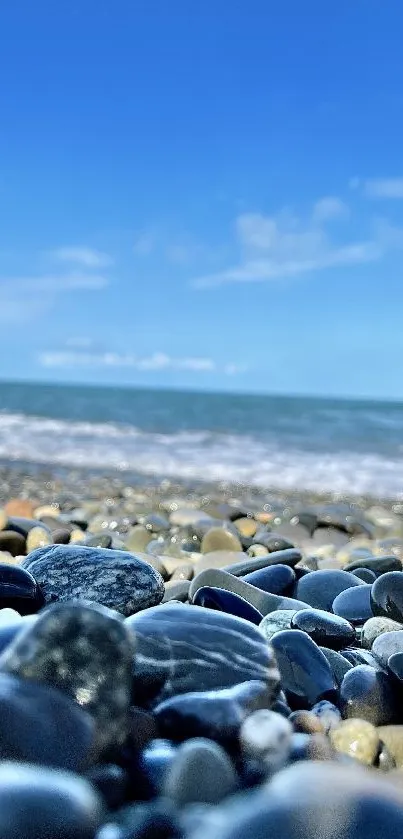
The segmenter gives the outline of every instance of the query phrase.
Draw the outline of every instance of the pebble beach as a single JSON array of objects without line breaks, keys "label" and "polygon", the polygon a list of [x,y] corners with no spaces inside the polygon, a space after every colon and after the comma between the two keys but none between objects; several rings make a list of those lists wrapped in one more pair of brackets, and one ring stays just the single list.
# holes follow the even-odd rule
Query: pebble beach
[{"label": "pebble beach", "polygon": [[403,506],[399,498],[263,488],[232,482],[175,481],[119,472],[4,462],[0,468],[0,829],[2,839],[56,837],[71,839],[139,839],[144,837],[238,839],[273,836],[282,839],[380,837],[403,826]]}]

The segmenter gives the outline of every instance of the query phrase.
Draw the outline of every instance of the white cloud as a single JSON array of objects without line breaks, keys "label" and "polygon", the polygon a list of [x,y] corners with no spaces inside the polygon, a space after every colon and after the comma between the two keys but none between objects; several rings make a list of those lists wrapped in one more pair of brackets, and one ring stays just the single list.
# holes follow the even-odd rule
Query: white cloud
[{"label": "white cloud", "polygon": [[57,301],[59,297],[70,292],[91,291],[98,291],[107,287],[109,280],[103,275],[85,272],[71,272],[66,274],[51,274],[32,276],[0,277],[0,321],[6,323],[24,323],[49,311]]},{"label": "white cloud", "polygon": [[38,357],[39,365],[49,368],[59,368],[90,367],[105,368],[110,367],[131,368],[138,371],[184,370],[203,373],[208,372],[220,371],[227,375],[235,375],[245,372],[246,366],[242,364],[228,363],[220,367],[213,359],[205,357],[191,357],[175,358],[161,352],[156,352],[147,357],[140,357],[132,353],[103,352],[94,352],[77,349],[41,352]]},{"label": "white cloud", "polygon": [[364,193],[367,197],[375,199],[403,199],[403,177],[397,177],[393,178],[381,178],[369,179],[364,182],[363,187]]},{"label": "white cloud", "polygon": [[236,220],[236,230],[242,258],[239,263],[218,272],[199,277],[191,284],[197,288],[205,288],[225,283],[265,281],[293,277],[337,266],[345,266],[371,262],[380,259],[383,253],[383,244],[376,238],[343,244],[334,244],[324,225],[324,221],[346,212],[348,208],[337,198],[325,198],[316,202],[308,219],[304,220],[284,211],[275,216],[267,216],[257,213],[242,214]]},{"label": "white cloud", "polygon": [[110,266],[113,262],[112,258],[107,254],[86,246],[72,246],[68,247],[62,247],[49,252],[49,256],[56,261],[71,263],[79,265],[84,268],[102,268]]}]

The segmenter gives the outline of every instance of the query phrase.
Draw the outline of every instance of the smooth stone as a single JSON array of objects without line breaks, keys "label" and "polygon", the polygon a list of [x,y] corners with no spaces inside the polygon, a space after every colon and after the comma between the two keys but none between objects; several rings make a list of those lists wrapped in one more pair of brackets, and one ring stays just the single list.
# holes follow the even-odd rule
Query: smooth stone
[{"label": "smooth stone", "polygon": [[367,584],[362,584],[355,588],[351,588],[341,592],[335,599],[332,606],[334,614],[344,618],[355,626],[356,625],[364,624],[373,614],[371,606],[371,592],[372,586]]},{"label": "smooth stone", "polygon": [[265,556],[269,556],[267,549],[262,545],[256,544],[252,544],[246,551],[247,555],[252,558],[257,558]]},{"label": "smooth stone", "polygon": [[245,719],[253,712],[269,706],[270,699],[265,682],[251,681],[238,684],[231,688],[187,693],[172,697],[159,705],[153,710],[161,735],[176,742],[195,737],[205,737],[219,743],[228,751],[232,752],[237,748],[241,726]]},{"label": "smooth stone", "polygon": [[18,622],[13,619],[9,621],[5,621],[0,624],[0,655],[17,636],[20,632],[28,626],[32,626],[37,620],[37,614],[20,617],[20,621]]},{"label": "smooth stone", "polygon": [[397,653],[403,653],[403,634],[400,629],[399,631],[395,631],[385,632],[375,639],[372,646],[372,654],[382,667],[387,668],[390,657]]},{"label": "smooth stone", "polygon": [[128,715],[131,699],[132,668],[134,639],[128,627],[117,613],[97,605],[90,606],[83,602],[57,603],[42,611],[34,623],[18,633],[13,642],[9,644],[0,657],[0,672],[9,673],[32,682],[50,685],[66,693],[91,715],[95,722],[95,748],[100,752],[110,746],[123,743],[127,736],[129,725]]},{"label": "smooth stone", "polygon": [[307,633],[316,644],[339,650],[355,641],[355,631],[351,624],[342,618],[319,609],[306,609],[299,612],[296,612],[291,621],[291,628],[300,630]]},{"label": "smooth stone", "polygon": [[281,610],[280,609],[266,615],[263,619],[259,627],[264,634],[268,642],[278,632],[285,629],[290,629],[292,617],[296,614],[296,610],[291,610],[287,609]]},{"label": "smooth stone", "polygon": [[314,546],[332,545],[336,550],[347,544],[349,540],[349,534],[331,527],[319,527],[312,533],[311,539]]},{"label": "smooth stone", "polygon": [[88,600],[116,610],[127,616],[137,611],[159,603],[164,595],[164,585],[162,577],[152,566],[129,553],[107,549],[100,549],[81,546],[62,546],[56,545],[37,550],[28,556],[22,565],[32,573],[42,589],[47,603],[80,599]]},{"label": "smooth stone", "polygon": [[12,498],[7,501],[4,507],[4,512],[7,517],[15,516],[30,519],[34,519],[35,506],[33,502],[28,499]]},{"label": "smooth stone", "polygon": [[359,579],[368,584],[372,584],[376,579],[376,574],[371,570],[367,568],[359,568],[351,572]]},{"label": "smooth stone", "polygon": [[144,517],[141,521],[141,523],[145,528],[153,533],[161,533],[170,530],[170,523],[168,519],[164,516],[158,513],[150,513]]},{"label": "smooth stone", "polygon": [[68,528],[62,527],[53,530],[52,534],[53,544],[68,544],[70,541],[71,532]]},{"label": "smooth stone", "polygon": [[252,538],[255,534],[259,526],[258,522],[252,518],[245,517],[234,520],[234,525],[239,532],[242,537]]},{"label": "smooth stone", "polygon": [[45,603],[43,592],[34,578],[31,573],[22,567],[8,564],[0,564],[0,609],[7,607],[17,611],[22,615],[26,615],[35,613],[41,609]]},{"label": "smooth stone", "polygon": [[396,767],[396,763],[392,755],[389,751],[385,744],[381,742],[380,745],[380,749],[377,760],[377,766],[380,770],[384,772],[388,772],[393,771]]},{"label": "smooth stone", "polygon": [[294,521],[294,523],[285,521],[276,526],[276,532],[287,539],[295,545],[298,545],[310,536],[310,530],[304,525],[298,522]]},{"label": "smooth stone", "polygon": [[340,688],[339,706],[344,718],[359,718],[367,721],[376,726],[391,724],[398,721],[399,711],[397,699],[391,678],[381,670],[377,670],[367,665],[360,665],[355,667],[346,674]]},{"label": "smooth stone", "polygon": [[325,729],[319,717],[312,713],[312,711],[304,710],[293,711],[288,720],[292,725],[295,732],[298,733],[314,734],[318,733],[322,734],[325,733]]},{"label": "smooth stone", "polygon": [[335,755],[334,750],[326,736],[320,733],[316,733],[309,735],[305,733],[296,733],[293,734],[290,754],[289,757],[289,763],[312,761],[326,761],[333,760]]},{"label": "smooth stone", "polygon": [[354,575],[342,570],[318,570],[304,576],[298,581],[294,591],[294,596],[315,608],[331,612],[333,603],[335,599],[340,593],[353,587],[363,586],[362,584]]},{"label": "smooth stone", "polygon": [[[140,756],[135,778],[138,795],[142,793],[145,798],[157,796],[162,793],[165,777],[175,757],[178,748],[167,740],[160,738],[156,738],[149,743],[143,750]],[[139,779],[138,775],[139,768],[141,775]]]},{"label": "smooth stone", "polygon": [[254,712],[243,722],[239,737],[242,754],[247,758],[262,759],[268,762],[272,770],[277,770],[285,765],[290,752],[293,728],[290,722],[279,714],[267,709],[262,709]]},{"label": "smooth stone", "polygon": [[94,736],[94,724],[92,718],[74,702],[60,691],[45,685],[28,681],[5,673],[0,673],[0,760],[17,760],[78,772],[84,769],[91,762]]},{"label": "smooth stone", "polygon": [[140,552],[145,552],[146,548],[153,538],[153,534],[151,531],[140,525],[135,525],[125,537],[125,545],[128,550],[135,553]]},{"label": "smooth stone", "polygon": [[14,761],[5,761],[0,763],[0,834],[3,839],[59,839],[94,839],[96,833],[104,821],[106,813],[102,799],[91,784],[82,778],[69,772],[43,767],[38,771],[38,766]]},{"label": "smooth stone", "polygon": [[240,539],[232,532],[223,528],[217,527],[209,529],[202,539],[201,544],[201,553],[204,554],[220,550],[238,551],[242,552],[242,545]]},{"label": "smooth stone", "polygon": [[170,697],[194,691],[206,691],[232,687],[239,683],[254,680],[263,681],[269,689],[269,704],[278,695],[280,678],[273,654],[262,632],[250,622],[226,614],[196,606],[169,603],[143,611],[129,618],[124,622],[136,635],[136,655],[134,661],[134,689],[137,705],[144,707],[154,707]]},{"label": "smooth stone", "polygon": [[354,667],[364,665],[368,665],[376,669],[382,669],[374,655],[368,650],[356,647],[350,647],[341,651],[341,653]]},{"label": "smooth stone", "polygon": [[390,656],[388,660],[388,669],[395,679],[398,679],[399,683],[403,683],[403,652],[399,652]]},{"label": "smooth stone", "polygon": [[295,547],[291,541],[280,534],[272,531],[268,531],[265,529],[261,529],[255,535],[252,541],[256,544],[262,545],[267,548],[269,553],[280,551]]},{"label": "smooth stone", "polygon": [[382,539],[377,541],[374,551],[377,555],[386,555],[393,554],[399,558],[402,563],[403,561],[403,538],[398,536],[393,536]]},{"label": "smooth stone", "polygon": [[238,595],[220,588],[215,588],[210,586],[206,586],[198,589],[192,601],[194,605],[217,610],[245,619],[258,626],[259,626],[263,618],[262,614],[243,598]]},{"label": "smooth stone", "polygon": [[314,705],[311,710],[312,714],[320,721],[324,728],[326,734],[328,734],[331,730],[339,725],[341,721],[341,714],[338,708],[332,703],[326,700],[322,700]]},{"label": "smooth stone", "polygon": [[[113,538],[110,533],[97,533],[93,534],[89,534],[85,540],[85,546],[90,547],[108,549],[112,547]],[[56,543],[55,535],[53,532],[53,539]]]},{"label": "smooth stone", "polygon": [[6,551],[14,557],[25,553],[26,538],[16,531],[8,530],[2,530],[0,533],[0,551]]},{"label": "smooth stone", "polygon": [[307,634],[296,629],[281,631],[272,636],[271,642],[276,658],[280,673],[282,688],[286,694],[288,702],[292,710],[309,709],[321,699],[334,699],[337,691],[337,685],[328,661],[318,647]]},{"label": "smooth stone", "polygon": [[[379,749],[380,739],[378,732],[374,725],[367,721],[358,718],[343,720],[338,727],[330,731],[330,739],[335,749],[340,752],[354,758],[361,763],[370,766],[374,764]],[[403,810],[402,812],[402,821],[403,819]]]},{"label": "smooth stone", "polygon": [[296,577],[295,572],[288,566],[282,564],[278,564],[270,567],[252,572],[242,576],[244,581],[262,590],[273,594],[286,596],[291,595],[295,583]]},{"label": "smooth stone", "polygon": [[27,555],[41,548],[52,545],[52,538],[48,530],[43,527],[38,526],[31,529],[27,535],[26,542],[26,549]]},{"label": "smooth stone", "polygon": [[216,568],[220,569],[237,565],[248,560],[247,554],[241,551],[223,550],[218,550],[203,554],[199,554],[197,559],[194,564],[194,574],[196,575],[202,571],[212,568]]},{"label": "smooth stone", "polygon": [[289,549],[276,551],[270,554],[266,552],[251,557],[248,553],[249,558],[244,555],[245,558],[230,565],[226,565],[223,569],[229,573],[231,573],[235,576],[242,576],[252,572],[282,564],[294,568],[296,564],[302,560],[302,553],[297,549],[291,548]]},{"label": "smooth stone", "polygon": [[211,527],[215,521],[203,511],[189,507],[182,506],[170,512],[169,518],[171,525],[175,526],[184,527],[192,526],[200,524],[209,524]]},{"label": "smooth stone", "polygon": [[165,587],[164,596],[161,602],[163,604],[167,603],[173,600],[177,600],[184,603],[187,603],[189,598],[190,581],[186,580],[172,580],[165,583]]},{"label": "smooth stone", "polygon": [[157,571],[161,576],[165,583],[169,578],[169,574],[165,565],[162,558],[158,556],[153,556],[149,554],[145,553],[136,553],[136,557],[140,559],[145,562]]},{"label": "smooth stone", "polygon": [[163,787],[163,794],[177,806],[182,807],[195,802],[217,804],[237,789],[237,777],[232,763],[224,750],[217,744],[210,740],[199,738],[195,738],[188,741],[179,748],[167,772]]},{"label": "smooth stone", "polygon": [[376,580],[372,587],[371,596],[371,603],[373,614],[387,617],[400,623],[403,622],[403,571],[393,571],[384,574]]},{"label": "smooth stone", "polygon": [[305,603],[286,597],[267,593],[225,571],[217,569],[209,569],[198,574],[191,583],[189,594],[190,598],[193,600],[198,590],[203,587],[208,586],[217,587],[241,596],[264,616],[269,613],[278,609],[302,609],[307,607]]},{"label": "smooth stone", "polygon": [[403,630],[403,624],[399,623],[388,618],[378,616],[370,618],[363,626],[361,640],[364,647],[370,650],[376,638],[387,632]]},{"label": "smooth stone", "polygon": [[338,686],[340,686],[345,675],[353,666],[345,657],[335,650],[327,648],[323,646],[319,646],[320,650],[325,656],[330,666]]},{"label": "smooth stone", "polygon": [[402,572],[402,565],[400,560],[393,554],[390,556],[368,556],[354,560],[345,567],[345,571],[353,571],[357,569],[365,568],[373,571],[377,574],[382,575],[389,572]]},{"label": "smooth stone", "polygon": [[387,725],[379,726],[377,730],[380,739],[386,746],[393,758],[397,767],[399,768],[403,768],[403,725],[398,725]]},{"label": "smooth stone", "polygon": [[181,563],[174,571],[171,576],[171,581],[175,581],[192,580],[194,576],[194,566],[190,563]]}]

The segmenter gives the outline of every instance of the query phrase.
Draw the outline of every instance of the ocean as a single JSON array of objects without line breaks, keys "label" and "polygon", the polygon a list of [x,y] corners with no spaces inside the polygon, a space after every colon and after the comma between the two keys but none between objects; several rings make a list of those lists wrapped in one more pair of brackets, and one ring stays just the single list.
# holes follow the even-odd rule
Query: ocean
[{"label": "ocean", "polygon": [[238,482],[255,486],[288,490],[306,490],[403,498],[403,403],[274,396],[215,394],[125,388],[4,383],[0,385],[0,457],[3,462],[24,462],[133,472],[157,478]]}]

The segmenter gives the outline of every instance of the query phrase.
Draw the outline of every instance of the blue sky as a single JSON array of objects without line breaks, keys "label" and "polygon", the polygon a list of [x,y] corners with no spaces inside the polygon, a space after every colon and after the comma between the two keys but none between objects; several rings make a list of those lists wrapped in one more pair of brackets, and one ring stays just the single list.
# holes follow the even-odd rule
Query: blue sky
[{"label": "blue sky", "polygon": [[0,7],[0,378],[51,381],[103,382],[254,391],[403,397],[403,63],[401,52],[402,0],[194,0],[15,0]]}]

